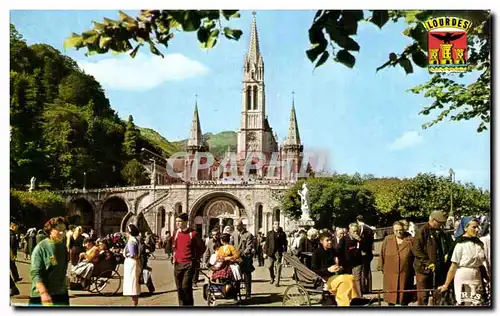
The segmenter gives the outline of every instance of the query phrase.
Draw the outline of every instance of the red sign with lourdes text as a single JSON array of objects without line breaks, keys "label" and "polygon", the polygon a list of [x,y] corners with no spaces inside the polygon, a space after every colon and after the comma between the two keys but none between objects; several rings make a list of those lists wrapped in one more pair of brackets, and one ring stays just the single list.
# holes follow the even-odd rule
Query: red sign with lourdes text
[{"label": "red sign with lourdes text", "polygon": [[462,18],[446,17],[440,17],[431,19],[423,23],[428,32],[428,68],[430,72],[467,72],[467,32],[470,28],[472,24],[471,22]]}]

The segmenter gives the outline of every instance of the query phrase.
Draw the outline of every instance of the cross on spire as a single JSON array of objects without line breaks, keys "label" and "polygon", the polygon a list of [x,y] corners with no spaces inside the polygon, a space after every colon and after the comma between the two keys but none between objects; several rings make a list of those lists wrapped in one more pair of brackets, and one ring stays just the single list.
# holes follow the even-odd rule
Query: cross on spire
[{"label": "cross on spire", "polygon": [[257,30],[256,21],[256,10],[251,13],[253,14],[252,23],[250,34],[250,39],[248,52],[247,56],[248,60],[256,64],[260,55],[259,43]]},{"label": "cross on spire", "polygon": [[192,150],[202,150],[204,145],[203,133],[202,132],[199,116],[197,103],[197,99],[198,95],[196,93],[195,96],[195,106],[193,115],[192,126],[190,131],[190,135],[188,141],[188,151],[191,147]]},{"label": "cross on spire", "polygon": [[300,146],[301,143],[298,125],[296,115],[294,104],[294,97],[295,93],[296,92],[292,91],[292,106],[290,116],[288,135],[285,141],[285,146]]}]

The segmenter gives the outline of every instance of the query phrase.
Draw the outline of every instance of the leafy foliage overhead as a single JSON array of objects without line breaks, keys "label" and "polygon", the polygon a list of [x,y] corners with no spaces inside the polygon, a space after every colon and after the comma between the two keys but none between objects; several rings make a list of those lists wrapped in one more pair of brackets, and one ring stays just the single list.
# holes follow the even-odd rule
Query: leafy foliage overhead
[{"label": "leafy foliage overhead", "polygon": [[164,56],[156,46],[161,44],[167,49],[169,41],[173,39],[176,31],[197,32],[197,36],[202,48],[211,49],[216,45],[218,38],[222,33],[227,39],[238,40],[242,34],[240,30],[222,27],[223,20],[229,20],[240,16],[236,10],[188,10],[184,11],[178,10],[141,10],[137,18],[133,18],[121,11],[119,13],[119,21],[106,18],[100,23],[94,22],[94,28],[79,34],[74,33],[64,43],[65,48],[73,47],[77,49],[86,48],[88,54],[101,54],[110,51],[120,53],[130,51],[130,56],[135,57],[140,47],[147,44],[154,55]]},{"label": "leafy foliage overhead", "polygon": [[[403,20],[408,26],[402,34],[411,39],[412,43],[403,48],[399,53],[393,52],[388,53],[388,59],[376,71],[389,67],[402,67],[407,75],[413,73],[415,67],[427,67],[427,33],[422,23],[431,17],[449,16],[466,18],[473,23],[468,35],[470,49],[468,55],[469,73],[459,75],[473,78],[473,83],[468,85],[463,84],[454,79],[455,75],[434,74],[429,81],[409,90],[432,99],[432,103],[421,110],[420,114],[425,115],[437,112],[438,116],[421,127],[427,128],[447,118],[454,122],[476,118],[481,121],[477,131],[481,132],[487,129],[490,121],[491,97],[491,64],[490,60],[491,44],[491,12],[483,10],[442,11],[424,10],[320,10],[315,13],[312,24],[308,31],[311,47],[306,51],[306,55],[316,68],[324,64],[330,59],[352,69],[356,63],[356,55],[361,49],[355,38],[360,23],[372,23],[381,29],[389,23]],[[166,48],[176,32],[197,32],[197,38],[203,50],[214,48],[222,33],[227,39],[238,40],[243,33],[222,24],[240,16],[239,10],[195,10],[141,10],[137,17],[133,18],[120,11],[118,21],[106,18],[100,23],[94,22],[94,28],[79,34],[75,33],[65,41],[65,48],[86,48],[88,54],[114,52],[128,52],[133,58],[142,45],[148,44],[153,54],[164,56],[156,46],[162,44]]]}]

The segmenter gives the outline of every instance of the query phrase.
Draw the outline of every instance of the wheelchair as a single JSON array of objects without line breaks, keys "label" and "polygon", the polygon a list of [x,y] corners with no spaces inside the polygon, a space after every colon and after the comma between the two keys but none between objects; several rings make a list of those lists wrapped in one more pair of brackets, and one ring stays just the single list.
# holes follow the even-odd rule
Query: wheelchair
[{"label": "wheelchair", "polygon": [[209,275],[204,271],[212,271],[209,269],[199,269],[200,274],[206,277],[207,282],[203,286],[203,297],[209,307],[213,307],[217,306],[217,301],[224,300],[231,300],[235,301],[237,305],[241,304],[243,295],[242,294],[242,290],[246,290],[243,275],[241,280],[237,281],[231,276],[224,278],[220,278],[215,281],[212,280],[211,275]]},{"label": "wheelchair", "polygon": [[109,251],[103,251],[91,262],[94,264],[94,268],[89,279],[84,279],[72,273],[70,274],[69,279],[70,290],[79,290],[88,291],[92,293],[97,293],[104,296],[113,296],[120,290],[122,277],[118,272],[119,266],[124,261],[123,254]]}]

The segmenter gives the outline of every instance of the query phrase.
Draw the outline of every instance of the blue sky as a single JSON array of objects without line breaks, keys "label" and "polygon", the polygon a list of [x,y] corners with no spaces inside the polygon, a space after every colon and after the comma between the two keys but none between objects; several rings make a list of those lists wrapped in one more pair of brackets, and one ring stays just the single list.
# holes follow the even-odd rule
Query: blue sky
[{"label": "blue sky", "polygon": [[[286,138],[293,90],[301,137],[306,150],[326,150],[329,154],[329,169],[344,173],[371,173],[377,176],[411,177],[420,172],[434,172],[443,176],[450,167],[456,171],[456,180],[473,183],[484,188],[490,188],[490,132],[475,133],[479,122],[475,120],[457,123],[444,122],[424,131],[420,126],[432,118],[418,115],[419,110],[431,101],[405,90],[428,80],[430,74],[424,69],[415,69],[415,73],[407,76],[402,69],[393,68],[375,72],[376,68],[386,61],[390,52],[398,52],[410,42],[402,33],[406,25],[389,23],[382,31],[368,22],[359,27],[356,39],[361,47],[354,70],[330,61],[314,71],[304,52],[309,46],[307,31],[314,16],[315,11],[257,11],[257,18],[260,46],[265,65],[266,107],[270,122],[280,141]],[[118,18],[118,11],[11,11],[11,21],[29,44],[47,43],[76,60],[102,84],[113,108],[125,119],[131,113],[137,125],[154,129],[170,140],[188,138],[196,93],[203,132],[216,132],[238,129],[240,123],[243,59],[247,50],[252,16],[250,11],[243,11],[241,19],[233,21],[228,26],[242,29],[244,33],[240,41],[236,42],[221,38],[215,49],[207,52],[200,49],[195,34],[179,34],[172,40],[164,60],[152,57],[148,49],[143,49],[135,60],[126,55],[107,55],[84,57],[84,51],[63,50],[63,41],[73,32],[80,33],[92,27],[91,20],[101,21],[103,17]],[[132,15],[137,11],[126,11]]]}]

